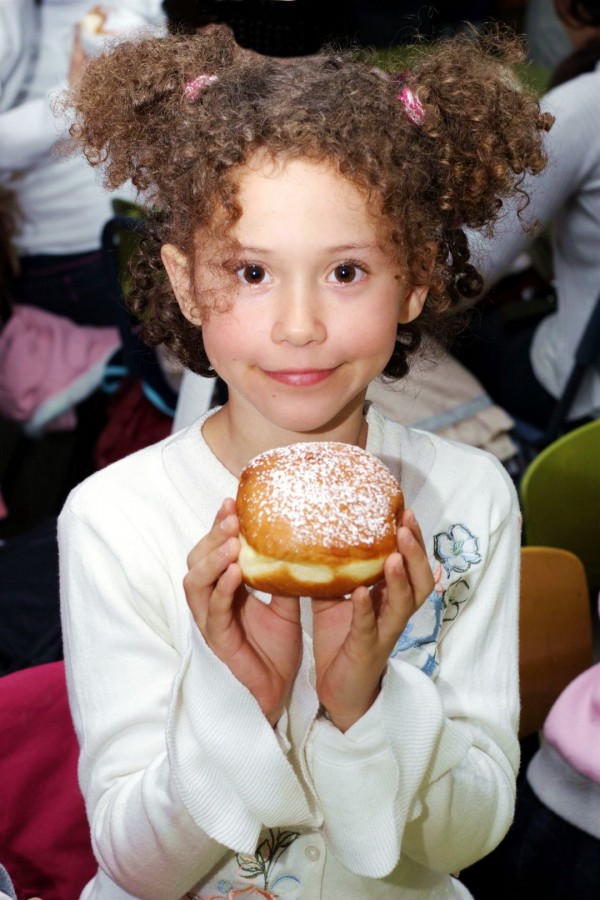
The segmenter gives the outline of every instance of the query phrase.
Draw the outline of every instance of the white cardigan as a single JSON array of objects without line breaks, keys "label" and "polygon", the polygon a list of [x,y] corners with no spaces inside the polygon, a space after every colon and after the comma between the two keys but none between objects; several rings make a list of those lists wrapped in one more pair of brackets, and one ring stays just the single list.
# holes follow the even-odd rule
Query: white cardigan
[{"label": "white cardigan", "polygon": [[81,748],[80,779],[101,871],[82,893],[86,900],[224,898],[252,884],[263,897],[279,895],[306,900],[469,897],[467,890],[448,875],[488,853],[502,838],[512,819],[518,754],[517,611],[520,519],[515,492],[501,465],[486,453],[395,424],[370,407],[368,449],[391,467],[422,527],[434,569],[436,589],[408,625],[390,659],[381,694],[369,712],[344,734],[318,715],[310,635],[310,602],[303,601],[304,654],[285,715],[273,731],[252,695],[207,648],[188,610],[182,585],[188,552],[209,528],[224,497],[235,496],[237,481],[208,449],[198,423],[93,475],[73,491],[59,520],[64,645],[70,701]]}]

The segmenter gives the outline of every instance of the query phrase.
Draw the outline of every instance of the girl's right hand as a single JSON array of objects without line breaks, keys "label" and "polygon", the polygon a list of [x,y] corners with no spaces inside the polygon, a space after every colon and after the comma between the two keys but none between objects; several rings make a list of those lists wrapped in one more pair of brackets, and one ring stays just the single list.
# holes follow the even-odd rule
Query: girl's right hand
[{"label": "girl's right hand", "polygon": [[253,694],[271,725],[275,726],[282,713],[301,659],[302,643],[299,599],[273,596],[269,606],[254,597],[243,584],[241,570],[237,562],[240,548],[238,521],[233,500],[227,498],[219,511],[209,533],[199,541],[187,557],[188,570],[183,583],[187,601],[197,625],[210,649]]}]

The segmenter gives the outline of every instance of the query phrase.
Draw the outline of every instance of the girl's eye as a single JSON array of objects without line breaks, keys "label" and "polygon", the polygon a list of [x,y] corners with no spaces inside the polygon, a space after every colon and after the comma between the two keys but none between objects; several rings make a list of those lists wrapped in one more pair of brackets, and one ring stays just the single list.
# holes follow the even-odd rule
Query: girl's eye
[{"label": "girl's eye", "polygon": [[344,263],[335,267],[327,280],[341,284],[351,284],[360,281],[364,278],[366,273],[357,265],[353,263]]},{"label": "girl's eye", "polygon": [[239,279],[243,282],[250,285],[260,285],[269,282],[271,278],[264,268],[257,264],[248,264],[239,268],[236,273]]}]

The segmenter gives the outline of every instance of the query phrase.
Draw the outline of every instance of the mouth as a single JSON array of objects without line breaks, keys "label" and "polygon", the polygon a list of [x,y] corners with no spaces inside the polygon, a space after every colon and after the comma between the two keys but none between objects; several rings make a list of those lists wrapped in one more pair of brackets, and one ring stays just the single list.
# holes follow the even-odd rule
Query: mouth
[{"label": "mouth", "polygon": [[283,385],[294,387],[307,387],[319,384],[326,380],[332,375],[335,369],[304,369],[302,370],[286,370],[268,371],[264,370],[264,374],[271,379]]}]

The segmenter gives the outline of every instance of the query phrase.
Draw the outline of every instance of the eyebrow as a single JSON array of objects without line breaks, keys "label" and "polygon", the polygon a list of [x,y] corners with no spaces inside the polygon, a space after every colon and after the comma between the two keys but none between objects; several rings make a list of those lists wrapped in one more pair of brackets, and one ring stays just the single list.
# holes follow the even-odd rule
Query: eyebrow
[{"label": "eyebrow", "polygon": [[333,246],[325,248],[326,252],[333,254],[343,252],[354,251],[375,250],[379,249],[379,245],[377,243],[369,242],[359,243],[352,243]]},{"label": "eyebrow", "polygon": [[[377,243],[369,242],[359,243],[352,243],[336,245],[322,248],[325,253],[330,254],[334,254],[353,251],[376,250],[381,249]],[[256,254],[257,256],[266,255],[274,251],[267,248],[263,248],[254,246],[241,246],[241,251],[248,254]]]}]

